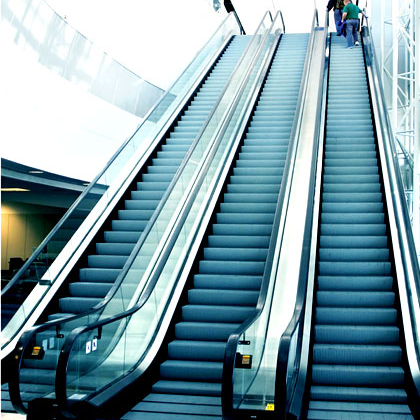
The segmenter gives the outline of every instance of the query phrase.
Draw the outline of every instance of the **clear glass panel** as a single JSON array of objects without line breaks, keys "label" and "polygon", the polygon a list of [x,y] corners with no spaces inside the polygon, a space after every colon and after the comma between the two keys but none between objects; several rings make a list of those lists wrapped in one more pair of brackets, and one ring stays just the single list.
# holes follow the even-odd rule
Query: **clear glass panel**
[{"label": "clear glass panel", "polygon": [[[110,57],[85,37],[70,26],[42,0],[27,0],[13,1],[5,0],[2,4],[2,20],[8,40],[24,48],[26,56],[31,56],[43,65],[74,84],[82,87],[95,95],[112,103],[140,117],[144,117],[152,105],[156,103],[163,94],[163,90],[144,80]],[[144,84],[145,88],[141,93],[130,87],[133,78]],[[136,102],[142,102],[146,95],[150,98],[148,107],[138,107]]]},{"label": "clear glass panel", "polygon": [[[107,205],[118,191],[121,184],[148,147],[159,134],[163,126],[173,117],[174,113],[198,78],[214,59],[214,55],[226,39],[226,37],[239,32],[236,21],[233,15],[229,15],[213,36],[147,117],[134,134],[121,148],[103,171],[80,196],[63,218],[11,282],[2,292],[2,299],[6,302],[8,296],[19,296],[16,312],[10,319],[4,319],[4,328],[2,332],[2,349],[6,346],[20,330],[24,322],[35,309],[37,304],[57,278],[62,268],[72,256],[80,243],[88,234],[94,223],[106,209]],[[95,208],[95,214],[90,213]],[[60,259],[56,259],[60,253]]]},{"label": "clear glass panel", "polygon": [[413,212],[413,164],[414,166],[412,155],[397,141],[395,144],[398,157],[399,166],[402,180],[404,188],[409,213],[412,218]]},{"label": "clear glass panel", "polygon": [[[267,338],[267,332],[271,314],[270,309],[270,305],[266,305],[261,315],[256,322],[252,324],[240,338],[240,342],[250,344],[238,344],[236,352],[242,355],[252,355],[252,364],[250,369],[234,369],[233,386],[233,409],[249,409],[268,410],[270,404],[274,404],[274,389],[278,346],[276,341]],[[267,296],[267,301],[270,302],[273,291],[274,281],[270,281],[270,286]]]},{"label": "clear glass panel", "polygon": [[302,325],[298,324],[293,333],[290,340],[290,344],[289,348],[287,369],[286,378],[287,391],[288,391],[287,399],[289,400],[289,392],[291,391],[291,387],[289,385],[295,375],[294,375],[298,368],[298,363],[300,359],[297,354],[298,346],[298,341],[299,335]]},{"label": "clear glass panel", "polygon": [[[266,26],[262,25],[249,47],[249,55],[243,60],[231,79],[218,108],[214,113],[210,122],[203,132],[189,160],[149,234],[139,251],[133,264],[136,269],[144,270],[143,279],[135,292],[128,293],[128,287],[134,287],[129,281],[131,270],[120,288],[123,292],[115,299],[122,299],[122,295],[132,297],[131,302],[125,302],[121,306],[133,306],[137,301],[147,281],[152,281],[157,263],[163,258],[164,266],[156,275],[156,283],[150,295],[142,306],[132,308],[136,310],[129,318],[126,330],[121,328],[121,320],[105,324],[111,338],[106,339],[103,344],[98,342],[98,348],[103,348],[88,368],[82,370],[77,362],[83,343],[93,337],[94,330],[79,336],[69,356],[68,375],[78,379],[67,383],[67,396],[72,399],[72,395],[87,395],[92,392],[91,385],[95,383],[98,389],[105,386],[143,361],[151,345],[159,341],[160,326],[169,307],[173,310],[177,302],[177,298],[171,303],[171,296],[179,293],[184,285],[178,283],[185,261],[189,254],[202,219],[228,159],[236,140],[245,111],[249,105],[256,82],[260,75],[259,71],[274,37],[268,35]],[[114,310],[107,307],[101,316],[102,319],[111,314]],[[226,122],[223,135],[218,135],[221,123]],[[188,204],[191,193],[197,194],[192,197],[191,207],[182,211]],[[259,61],[252,61],[257,51],[262,53],[258,56]],[[169,256],[161,256],[168,246]],[[176,231],[178,218],[180,230]],[[245,75],[247,84],[242,86]],[[230,107],[235,99],[235,108]],[[174,232],[172,240],[171,244],[171,232]]]}]

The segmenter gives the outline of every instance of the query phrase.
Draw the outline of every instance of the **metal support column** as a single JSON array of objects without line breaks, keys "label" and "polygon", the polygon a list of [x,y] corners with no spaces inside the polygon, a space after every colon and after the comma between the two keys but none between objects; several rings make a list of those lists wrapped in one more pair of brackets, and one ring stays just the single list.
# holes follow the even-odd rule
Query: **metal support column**
[{"label": "metal support column", "polygon": [[419,31],[420,0],[382,0],[376,3],[376,12],[380,7],[380,21],[375,22],[380,25],[379,39],[382,68],[381,72],[390,119],[392,123],[397,149],[400,155],[400,166],[403,180],[406,191],[407,203],[410,213],[415,241],[416,241],[417,253],[420,257],[420,133],[420,99],[419,87],[420,69],[418,47],[416,50],[416,30]]}]

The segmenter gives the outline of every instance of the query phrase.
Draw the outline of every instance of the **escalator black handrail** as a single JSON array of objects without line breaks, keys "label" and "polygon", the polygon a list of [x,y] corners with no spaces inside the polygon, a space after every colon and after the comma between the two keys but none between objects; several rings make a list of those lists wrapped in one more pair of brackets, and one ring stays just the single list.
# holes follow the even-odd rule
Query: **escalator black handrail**
[{"label": "escalator black handrail", "polygon": [[[53,228],[23,265],[17,272],[7,285],[1,290],[1,297],[18,281],[47,245],[55,234],[69,218],[71,214],[80,203],[91,191],[96,184],[129,143],[136,134],[147,121],[152,112],[164,101],[169,94],[172,88],[187,70],[186,68],[184,71],[152,108],[148,112],[142,121],[135,130],[133,134],[124,141],[99,173],[94,178],[70,207],[59,221]],[[204,50],[213,37],[212,35],[208,41],[196,54],[191,62]],[[229,14],[218,27],[214,33],[215,35],[230,17]]]},{"label": "escalator black handrail", "polygon": [[[222,406],[223,418],[227,420],[231,420],[235,419],[233,404],[233,383],[236,352],[240,338],[249,327],[258,320],[262,313],[266,302],[276,245],[279,232],[280,220],[282,215],[285,210],[283,205],[285,197],[287,193],[286,188],[287,184],[284,180],[288,179],[292,174],[291,168],[292,158],[290,150],[295,148],[294,144],[297,143],[298,120],[297,114],[303,110],[301,105],[296,112],[293,126],[291,132],[291,137],[293,144],[289,144],[289,151],[287,155],[274,217],[267,256],[259,295],[255,309],[251,315],[230,335],[227,341],[225,352],[222,379]],[[311,37],[308,42],[307,52],[304,65],[302,81],[307,81],[308,75],[308,70],[315,26],[319,24],[317,16],[317,9],[315,9],[312,27]],[[297,104],[302,104],[303,100],[303,93],[305,89],[305,83],[301,83]]]},{"label": "escalator black handrail", "polygon": [[[233,76],[234,72],[226,84],[217,102],[213,108],[183,161],[177,171],[148,223],[112,287],[103,300],[88,311],[65,318],[48,321],[43,324],[36,326],[30,328],[22,334],[15,348],[13,360],[14,367],[9,385],[12,403],[17,411],[25,414],[26,410],[20,396],[19,379],[20,365],[23,357],[32,341],[34,336],[39,333],[48,329],[55,328],[60,331],[62,325],[78,319],[99,313],[117,292],[126,275],[134,261],[137,253],[143,244],[146,238],[163,207],[177,181],[181,175],[184,167],[185,167],[199,140],[201,135],[211,118],[214,114]],[[248,45],[241,58],[235,68],[239,67],[248,50]]]},{"label": "escalator black handrail", "polygon": [[[397,264],[402,266],[403,276],[397,275],[398,288],[407,350],[407,355],[410,371],[416,390],[419,406],[420,396],[420,338],[417,334],[420,319],[418,319],[420,300],[420,271],[409,213],[406,202],[403,182],[401,176],[396,148],[396,143],[388,113],[385,106],[383,86],[379,79],[379,74],[378,64],[374,52],[374,44],[368,17],[366,17],[367,24],[363,29],[363,45],[365,52],[367,70],[369,75],[368,80],[374,86],[370,90],[375,121],[381,123],[376,125],[376,129],[380,151],[383,151],[386,168],[388,173],[387,182],[389,182],[390,195],[387,199],[388,213],[392,207],[392,224],[395,223],[396,229],[390,229],[392,242],[397,241],[393,246],[400,255],[401,261]],[[400,282],[400,277],[404,277],[404,283]],[[415,408],[420,411],[420,406]],[[405,296],[401,295],[405,290]],[[387,187],[384,192],[387,194]],[[412,307],[417,304],[417,308]]]},{"label": "escalator black handrail", "polygon": [[[69,218],[72,213],[94,188],[96,182],[106,172],[108,167],[117,159],[119,155],[147,120],[152,113],[166,97],[166,94],[149,112],[142,123],[138,127],[135,132],[119,149],[103,170],[91,183],[77,199],[59,222],[47,236],[35,252],[2,291],[2,296],[10,290],[19,280],[21,275],[38,256],[39,254]],[[155,147],[158,138],[162,136],[170,123],[178,114],[181,107],[185,104],[186,98],[190,98],[193,93],[192,90],[197,88],[195,83],[184,95],[177,106],[159,130],[142,156],[146,156],[152,153],[151,146]],[[2,352],[9,354],[12,350],[11,343],[16,342],[23,330],[22,327],[29,320],[41,301],[40,299],[25,317],[24,321],[20,323],[18,327],[2,346]],[[202,80],[205,74],[209,69],[209,63],[214,63],[216,59],[220,54],[232,34],[232,29],[212,55],[211,59],[207,60],[205,66],[202,70],[197,80]],[[228,15],[219,26],[208,42],[199,51],[192,62],[199,57],[209,43],[223,26],[227,24],[228,19],[232,19],[232,15]],[[187,68],[172,85],[174,87],[183,76],[190,66]],[[54,279],[63,271],[63,267],[61,267]],[[66,262],[74,254],[74,248]],[[51,281],[50,286],[55,282]],[[86,236],[80,240],[85,240]],[[10,347],[10,352],[7,348]],[[27,329],[28,325],[24,327]]]},{"label": "escalator black handrail", "polygon": [[[142,308],[150,298],[168,257],[178,233],[181,229],[184,221],[188,214],[189,209],[194,203],[194,199],[198,192],[199,187],[203,181],[212,156],[210,156],[205,165],[204,169],[200,175],[193,193],[191,195],[187,204],[182,211],[182,214],[172,236],[159,261],[158,265],[140,297],[138,302],[134,306],[123,312],[111,316],[91,324],[75,328],[67,337],[62,347],[57,365],[56,380],[56,398],[58,406],[63,413],[71,415],[66,390],[68,368],[71,352],[79,336],[89,331],[98,329],[98,333],[105,326],[123,319],[126,319]],[[237,103],[240,98],[258,58],[263,50],[268,31],[264,40],[259,47],[246,74],[241,83],[240,88],[236,94],[233,103]],[[217,147],[223,137],[224,132],[227,127],[226,123],[223,128],[214,144],[212,155],[216,152]],[[123,269],[124,273],[120,276],[124,276],[128,272],[129,266],[134,261],[134,257],[129,265],[128,261]],[[231,105],[230,113],[224,122],[228,122],[233,113],[235,106]],[[263,24],[268,14],[267,11],[258,27],[256,33]],[[140,240],[131,255],[135,255],[137,250],[141,247]],[[231,79],[230,78],[225,87],[223,92],[228,88]],[[99,390],[92,395],[98,394]],[[241,62],[245,56],[244,52]],[[237,68],[242,64],[238,63]]]},{"label": "escalator black handrail", "polygon": [[[277,358],[275,394],[275,407],[278,407],[279,413],[279,418],[286,418],[287,409],[290,402],[287,398],[288,394],[287,389],[287,377],[289,360],[289,353],[293,337],[299,327],[303,325],[305,310],[311,249],[312,230],[314,221],[314,208],[316,203],[314,199],[317,180],[317,171],[319,170],[317,166],[319,142],[324,137],[325,123],[325,117],[326,95],[327,88],[326,77],[328,69],[328,57],[326,56],[324,69],[324,73],[320,75],[324,79],[322,85],[322,94],[318,98],[319,125],[317,131],[319,132],[318,141],[314,142],[311,166],[311,179],[308,194],[308,203],[305,224],[304,235],[300,265],[299,278],[294,311],[289,323],[281,337],[278,350]],[[291,383],[292,388],[296,385],[295,392],[300,395],[296,399],[302,401],[303,393],[305,388],[306,376],[299,375],[299,371],[295,371]],[[298,333],[296,354],[300,357],[302,344],[303,330],[301,327]],[[328,35],[329,14],[327,10],[325,18],[324,37],[325,41]]]},{"label": "escalator black handrail", "polygon": [[246,33],[241,22],[234,6],[233,5],[231,0],[224,0],[224,4],[225,8],[228,13],[233,13],[237,22],[239,27],[240,27],[241,33],[242,35],[246,35]]},{"label": "escalator black handrail", "polygon": [[284,20],[283,15],[280,11],[280,16],[282,23],[282,29],[283,33],[286,33],[285,23]]}]

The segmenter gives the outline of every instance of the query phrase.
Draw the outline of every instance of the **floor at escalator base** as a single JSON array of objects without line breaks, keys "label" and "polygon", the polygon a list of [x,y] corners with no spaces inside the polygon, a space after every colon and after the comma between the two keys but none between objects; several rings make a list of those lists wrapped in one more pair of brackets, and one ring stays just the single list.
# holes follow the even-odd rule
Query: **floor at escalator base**
[{"label": "floor at escalator base", "polygon": [[124,420],[135,420],[139,418],[143,419],[180,420],[192,420],[198,418],[201,420],[215,420],[222,419],[221,402],[220,397],[189,395],[159,394],[151,393],[144,400],[132,408],[131,412],[124,416]]},{"label": "floor at escalator base", "polygon": [[407,404],[385,404],[353,402],[323,401],[312,401],[309,406],[308,419],[313,420],[331,420],[335,419],[340,420],[409,420],[413,418]]}]

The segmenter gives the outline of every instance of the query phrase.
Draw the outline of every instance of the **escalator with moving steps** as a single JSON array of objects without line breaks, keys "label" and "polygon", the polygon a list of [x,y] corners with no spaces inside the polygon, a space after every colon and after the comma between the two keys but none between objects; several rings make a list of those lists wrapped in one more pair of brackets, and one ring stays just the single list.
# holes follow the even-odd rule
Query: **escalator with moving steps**
[{"label": "escalator with moving steps", "polygon": [[311,364],[308,374],[309,388],[305,419],[413,419],[409,395],[409,373],[405,352],[404,334],[402,330],[401,312],[393,258],[384,189],[362,46],[347,49],[345,39],[331,36],[330,62],[327,100],[326,129],[320,215],[320,231],[312,324]]},{"label": "escalator with moving steps", "polygon": [[[83,313],[100,303],[111,288],[176,172],[217,101],[222,91],[244,51],[251,37],[247,36],[233,36],[175,123],[170,132],[162,141],[131,187],[107,221],[75,268],[70,273],[66,282],[44,312],[39,321],[50,321]],[[43,394],[43,384],[32,385],[32,379],[38,375],[30,372],[31,360],[26,360],[27,373],[22,387],[26,390],[27,402]],[[8,384],[2,384],[2,411],[13,411],[8,394]],[[55,379],[55,371],[45,370],[42,380],[47,390]]]},{"label": "escalator with moving steps", "polygon": [[298,99],[309,34],[284,34],[279,43],[262,89],[220,199],[213,222],[208,229],[208,234],[192,272],[184,297],[170,329],[166,354],[159,366],[158,380],[152,385],[150,393],[120,419],[212,419],[221,418],[221,388],[224,353],[227,339],[254,310],[259,294],[279,191]]}]

